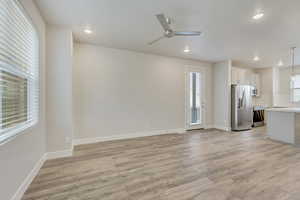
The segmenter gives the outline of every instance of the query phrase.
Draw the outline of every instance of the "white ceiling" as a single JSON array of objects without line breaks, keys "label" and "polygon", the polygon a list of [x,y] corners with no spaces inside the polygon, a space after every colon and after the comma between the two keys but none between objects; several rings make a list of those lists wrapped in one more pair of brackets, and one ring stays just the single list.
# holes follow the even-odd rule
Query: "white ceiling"
[{"label": "white ceiling", "polygon": [[[66,26],[72,28],[75,38],[79,41],[119,48],[152,53],[163,55],[194,59],[214,62],[229,59],[254,67],[268,67],[276,65],[281,58],[285,64],[289,63],[289,47],[294,46],[300,47],[300,0],[295,0],[35,0],[48,23]],[[173,20],[173,28],[177,30],[191,30],[202,31],[203,35],[199,37],[177,37],[163,40],[151,46],[147,45],[148,42],[162,35],[162,29],[155,16],[160,13],[164,13]],[[262,10],[265,14],[264,18],[258,21],[253,21],[252,17],[258,10]],[[91,36],[84,34],[83,30],[88,24],[94,32]],[[184,54],[183,50],[187,44],[192,51],[188,54]],[[260,57],[262,61],[256,62],[252,61],[255,54]]]}]

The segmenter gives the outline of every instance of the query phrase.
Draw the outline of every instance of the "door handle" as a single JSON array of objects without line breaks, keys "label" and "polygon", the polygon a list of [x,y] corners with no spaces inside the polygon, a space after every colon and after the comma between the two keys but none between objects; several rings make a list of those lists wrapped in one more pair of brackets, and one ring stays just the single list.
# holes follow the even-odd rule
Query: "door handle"
[{"label": "door handle", "polygon": [[242,102],[241,98],[238,98],[238,109],[240,109],[242,105],[241,100]]}]

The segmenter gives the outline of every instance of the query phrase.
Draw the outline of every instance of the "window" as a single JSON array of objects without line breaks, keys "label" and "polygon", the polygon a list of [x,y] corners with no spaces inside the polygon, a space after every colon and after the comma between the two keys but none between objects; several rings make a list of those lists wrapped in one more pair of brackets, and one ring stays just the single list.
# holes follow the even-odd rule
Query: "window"
[{"label": "window", "polygon": [[300,102],[300,74],[298,74],[291,77],[291,96],[292,102]]},{"label": "window", "polygon": [[39,86],[38,77],[38,59],[39,53],[37,32],[21,6],[17,0],[0,0],[0,6],[1,10],[0,15],[0,143],[14,136],[23,130],[35,124],[38,120],[38,95]]}]

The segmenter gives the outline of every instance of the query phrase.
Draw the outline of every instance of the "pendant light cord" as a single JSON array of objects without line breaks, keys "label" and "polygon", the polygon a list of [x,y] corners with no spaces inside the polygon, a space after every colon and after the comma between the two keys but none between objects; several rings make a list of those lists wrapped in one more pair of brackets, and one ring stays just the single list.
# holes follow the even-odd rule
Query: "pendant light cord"
[{"label": "pendant light cord", "polygon": [[292,47],[291,50],[291,63],[292,67],[291,65],[292,69],[292,75],[294,78],[295,72],[295,51],[296,47]]},{"label": "pendant light cord", "polygon": [[[292,71],[291,78],[292,76],[291,81],[291,88],[293,89],[295,85],[295,51],[296,47],[292,47],[291,50],[291,65]],[[293,102],[294,102],[294,93],[295,92],[291,91],[292,93],[290,101]]]}]

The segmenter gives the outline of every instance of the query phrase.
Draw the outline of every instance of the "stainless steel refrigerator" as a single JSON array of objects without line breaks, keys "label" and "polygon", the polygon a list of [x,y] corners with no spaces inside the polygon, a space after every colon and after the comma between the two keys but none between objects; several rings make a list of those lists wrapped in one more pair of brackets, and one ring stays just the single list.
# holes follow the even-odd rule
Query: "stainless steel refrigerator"
[{"label": "stainless steel refrigerator", "polygon": [[232,129],[233,131],[237,131],[248,130],[252,128],[253,120],[253,105],[252,101],[253,87],[248,85],[232,85],[231,88],[231,123]]}]

